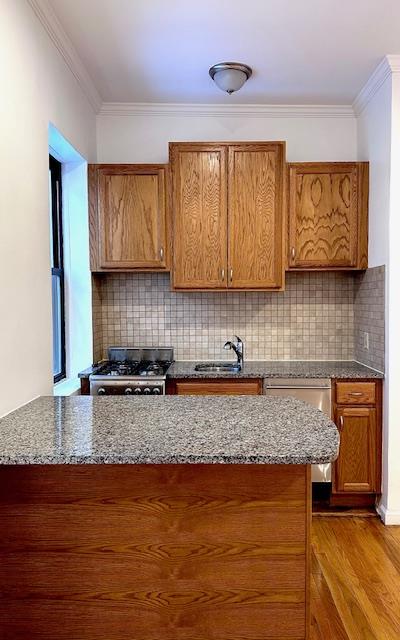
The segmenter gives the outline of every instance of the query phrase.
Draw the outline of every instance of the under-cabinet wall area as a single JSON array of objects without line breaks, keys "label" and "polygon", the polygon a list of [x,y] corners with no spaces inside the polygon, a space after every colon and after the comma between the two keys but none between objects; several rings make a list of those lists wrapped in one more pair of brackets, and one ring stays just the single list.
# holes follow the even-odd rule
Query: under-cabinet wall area
[{"label": "under-cabinet wall area", "polygon": [[[155,273],[99,274],[93,275],[93,311],[94,361],[105,357],[107,348],[113,345],[174,345],[176,359],[186,360],[228,359],[232,356],[221,348],[226,340],[237,332],[245,342],[247,360],[358,360],[383,371],[384,353],[384,268],[375,268],[360,274],[339,272],[288,273],[285,292],[199,292],[195,293],[171,292],[169,274]],[[356,346],[361,330],[369,332],[369,361],[362,359]],[[359,292],[371,281],[377,294],[373,298],[374,309],[370,312]]]}]

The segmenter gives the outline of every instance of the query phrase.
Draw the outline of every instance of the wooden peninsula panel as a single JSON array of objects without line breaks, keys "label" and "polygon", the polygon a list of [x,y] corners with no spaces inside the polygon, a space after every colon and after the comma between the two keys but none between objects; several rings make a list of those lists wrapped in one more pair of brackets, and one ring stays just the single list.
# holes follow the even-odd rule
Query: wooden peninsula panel
[{"label": "wooden peninsula panel", "polygon": [[310,494],[309,467],[298,465],[189,465],[93,465],[5,466],[0,468],[1,531],[0,544],[0,637],[4,640],[34,639],[137,640],[259,640],[288,638],[302,640],[308,637],[308,609]]}]

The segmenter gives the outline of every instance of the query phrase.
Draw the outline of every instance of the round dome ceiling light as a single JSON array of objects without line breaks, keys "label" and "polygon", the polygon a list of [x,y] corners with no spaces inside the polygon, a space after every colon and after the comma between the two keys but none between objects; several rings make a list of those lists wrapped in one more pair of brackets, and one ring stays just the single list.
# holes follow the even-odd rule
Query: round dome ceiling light
[{"label": "round dome ceiling light", "polygon": [[252,74],[252,69],[247,65],[234,62],[224,62],[212,66],[209,70],[209,74],[219,88],[229,94],[239,90],[250,77]]}]

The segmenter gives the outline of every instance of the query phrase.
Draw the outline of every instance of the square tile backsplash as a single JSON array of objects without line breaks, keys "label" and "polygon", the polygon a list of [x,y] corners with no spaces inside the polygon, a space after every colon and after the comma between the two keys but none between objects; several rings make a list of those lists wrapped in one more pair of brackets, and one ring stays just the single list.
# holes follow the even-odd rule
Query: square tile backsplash
[{"label": "square tile backsplash", "polygon": [[175,349],[175,358],[183,360],[232,359],[232,353],[223,350],[223,343],[237,333],[245,343],[245,357],[250,360],[350,360],[354,358],[354,307],[355,275],[351,273],[322,272],[318,273],[287,273],[285,292],[190,293],[170,292],[169,274],[105,274],[94,276],[93,314],[94,324],[94,360],[105,357],[108,345],[172,345]]},{"label": "square tile backsplash", "polygon": [[354,339],[355,359],[371,367],[383,372],[385,367],[384,355],[385,305],[385,266],[371,268],[366,271],[356,275],[354,290],[354,316],[355,330]]}]

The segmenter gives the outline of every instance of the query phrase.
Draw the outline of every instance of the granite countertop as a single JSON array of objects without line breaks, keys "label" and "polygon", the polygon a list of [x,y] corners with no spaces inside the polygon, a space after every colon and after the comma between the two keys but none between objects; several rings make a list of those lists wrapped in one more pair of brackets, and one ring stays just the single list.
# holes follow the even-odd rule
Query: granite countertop
[{"label": "granite countertop", "polygon": [[[171,379],[178,378],[266,378],[274,377],[291,378],[356,378],[379,379],[384,378],[384,374],[354,361],[253,361],[247,360],[239,373],[214,373],[198,372],[193,369],[199,361],[177,361],[168,369],[167,378]],[[92,365],[79,374],[79,378],[88,378],[91,374],[96,372],[98,365]]]},{"label": "granite countertop", "polygon": [[237,373],[217,373],[197,372],[194,368],[197,362],[191,361],[176,361],[168,371],[167,378],[281,378],[330,378],[334,379],[345,378],[361,378],[380,379],[384,377],[382,373],[353,361],[246,361],[241,371]]},{"label": "granite countertop", "polygon": [[337,457],[339,443],[339,436],[335,425],[321,411],[293,398],[234,396],[217,397],[201,396],[167,396],[142,398],[73,396],[69,397],[41,397],[0,419],[0,464],[88,464],[199,463],[306,464],[330,462]]}]

